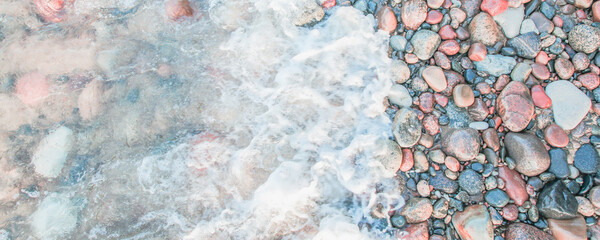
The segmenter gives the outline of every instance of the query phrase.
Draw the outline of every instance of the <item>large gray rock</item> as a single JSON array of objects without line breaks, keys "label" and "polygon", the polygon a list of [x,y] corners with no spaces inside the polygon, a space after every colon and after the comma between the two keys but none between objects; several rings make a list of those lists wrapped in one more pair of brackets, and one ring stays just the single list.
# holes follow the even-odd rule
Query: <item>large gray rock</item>
[{"label": "large gray rock", "polygon": [[401,147],[407,148],[415,145],[418,141],[420,139],[422,127],[417,115],[414,111],[409,108],[401,108],[396,114],[393,121],[392,126],[392,131],[397,143]]},{"label": "large gray rock", "polygon": [[555,123],[565,130],[570,130],[574,128],[584,119],[591,107],[591,101],[584,93],[571,83],[568,81],[561,80],[555,81],[547,85],[546,89],[546,93],[552,101],[552,107]]},{"label": "large gray rock", "polygon": [[569,190],[562,181],[558,180],[547,184],[545,186],[540,193],[537,203],[537,207],[542,215],[547,218],[556,219],[571,219],[577,217],[578,203],[575,197],[571,194]]},{"label": "large gray rock", "polygon": [[426,60],[432,57],[434,53],[437,49],[441,41],[441,37],[435,32],[428,30],[423,29],[416,32],[413,36],[410,41],[414,49],[413,53],[421,60]]},{"label": "large gray rock", "polygon": [[580,52],[584,52],[588,54],[596,50],[600,47],[600,30],[594,27],[582,24],[576,26],[569,32],[568,36],[568,40],[571,47],[576,51]]},{"label": "large gray rock", "polygon": [[513,8],[509,7],[508,9],[501,13],[493,17],[493,18],[501,27],[504,33],[507,38],[513,38],[517,36],[520,32],[521,24],[524,18],[524,5],[521,5],[517,8]]},{"label": "large gray rock", "polygon": [[521,133],[509,132],[504,139],[504,143],[509,156],[516,162],[515,170],[527,176],[535,176],[540,174],[548,169],[550,165],[550,157],[545,147],[538,137],[534,135],[526,133]]},{"label": "large gray rock", "polygon": [[512,70],[516,64],[516,60],[514,58],[500,55],[494,55],[488,54],[482,61],[474,62],[476,69],[478,70],[497,77],[503,74],[509,74]]},{"label": "large gray rock", "polygon": [[452,217],[452,223],[454,227],[460,236],[464,240],[492,240],[494,236],[493,231],[493,227],[490,215],[486,207],[482,205],[472,205],[465,208],[465,210],[461,212],[456,212]]},{"label": "large gray rock", "polygon": [[469,25],[468,29],[471,34],[471,40],[474,42],[480,42],[488,46],[493,46],[497,42],[504,42],[506,39],[500,28],[491,16],[487,13],[481,12],[474,17]]}]

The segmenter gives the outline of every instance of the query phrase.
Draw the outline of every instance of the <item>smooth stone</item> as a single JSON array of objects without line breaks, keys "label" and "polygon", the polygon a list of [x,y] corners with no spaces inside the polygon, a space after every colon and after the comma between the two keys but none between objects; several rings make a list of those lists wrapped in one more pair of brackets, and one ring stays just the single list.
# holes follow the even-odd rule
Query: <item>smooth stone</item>
[{"label": "smooth stone", "polygon": [[482,176],[478,173],[471,169],[467,169],[460,173],[458,180],[459,186],[470,195],[477,195],[482,193],[485,188],[485,187]]},{"label": "smooth stone", "polygon": [[409,224],[409,225],[404,231],[403,235],[396,236],[398,240],[429,240],[428,223],[426,222],[421,222],[423,223],[413,224]]},{"label": "smooth stone", "polygon": [[592,174],[596,173],[599,169],[600,157],[597,151],[592,144],[584,144],[577,150],[574,156],[574,165],[581,173],[588,174]]},{"label": "smooth stone", "polygon": [[585,220],[582,216],[578,216],[571,219],[562,220],[554,219],[548,219],[548,225],[553,235],[556,240],[583,240],[587,239],[587,228]]},{"label": "smooth stone", "polygon": [[389,101],[393,104],[397,105],[401,107],[406,108],[410,107],[412,104],[412,98],[408,90],[404,85],[398,84],[394,84],[391,88],[389,93],[388,96]]},{"label": "smooth stone", "polygon": [[539,31],[536,26],[532,19],[525,19],[521,24],[520,34],[526,34],[524,33],[535,32],[533,33],[539,34]]},{"label": "smooth stone", "polygon": [[[552,103],[551,99],[549,98],[545,92],[544,88],[540,85],[536,85],[532,87],[531,88],[531,94],[534,105],[540,108],[545,109],[551,107]],[[553,130],[556,130],[554,129],[550,129],[550,133],[557,134],[558,134],[558,132]],[[548,142],[548,139],[562,141],[557,139],[548,138],[546,139]],[[558,128],[561,128],[557,125],[553,124],[554,125]],[[549,137],[558,137],[554,135],[553,135]],[[567,138],[567,144],[568,142],[568,136]],[[553,142],[556,143],[558,142]]]},{"label": "smooth stone", "polygon": [[505,146],[508,154],[516,162],[516,166],[515,170],[527,176],[535,176],[547,170],[550,165],[550,157],[545,147],[538,137],[534,135],[526,133],[521,133],[509,132],[504,139]]},{"label": "smooth stone", "polygon": [[533,101],[528,88],[522,82],[512,81],[502,90],[497,99],[497,111],[505,126],[510,130],[514,132],[519,132],[526,128],[533,117],[535,108],[534,107]]},{"label": "smooth stone", "polygon": [[516,64],[516,60],[514,58],[500,55],[487,54],[484,60],[478,62],[474,62],[476,69],[478,70],[497,77],[503,74],[509,74],[512,70]]},{"label": "smooth stone", "polygon": [[512,71],[510,75],[513,81],[515,81],[524,82],[529,75],[531,74],[532,70],[532,69],[531,65],[525,62],[518,62]]},{"label": "smooth stone", "polygon": [[571,219],[577,217],[578,205],[577,201],[567,188],[562,181],[558,180],[547,184],[542,190],[538,198],[537,207],[542,216],[552,219],[558,219],[562,220],[567,219]]},{"label": "smooth stone", "polygon": [[571,83],[568,81],[560,80],[558,81],[554,81],[547,85],[546,89],[546,93],[552,101],[552,106],[555,123],[565,130],[570,130],[576,127],[586,116],[591,107],[591,101],[584,93]]},{"label": "smooth stone", "polygon": [[524,204],[529,197],[529,196],[526,190],[526,186],[524,181],[519,174],[515,170],[510,169],[506,166],[502,166],[498,168],[499,177],[504,181],[506,188],[506,192],[510,198],[514,200],[515,204],[520,206]]},{"label": "smooth stone", "polygon": [[477,130],[485,130],[489,128],[489,124],[486,122],[481,121],[477,122],[471,122],[469,125],[469,127],[474,129]]},{"label": "smooth stone", "polygon": [[425,1],[421,0],[410,0],[404,2],[401,11],[401,16],[402,22],[408,30],[417,30],[419,27],[425,20],[427,16],[427,5]]},{"label": "smooth stone", "polygon": [[447,81],[443,71],[440,67],[434,66],[427,66],[422,72],[422,78],[426,81],[430,88],[437,92],[439,92],[444,91],[447,87]]},{"label": "smooth stone", "polygon": [[378,29],[382,30],[388,33],[390,33],[394,32],[397,26],[397,19],[391,7],[387,6],[384,7],[380,9],[379,9],[376,15],[376,17],[378,24]]},{"label": "smooth stone", "polygon": [[590,190],[588,194],[588,198],[593,205],[597,208],[600,208],[600,186],[595,186]]},{"label": "smooth stone", "polygon": [[486,143],[487,147],[492,149],[494,151],[498,151],[500,148],[500,144],[498,135],[495,129],[491,128],[487,128],[482,134],[483,141]]},{"label": "smooth stone", "polygon": [[503,190],[499,189],[496,188],[487,192],[485,195],[485,201],[491,205],[491,206],[500,208],[505,206],[507,205],[509,201],[509,197],[508,196]]},{"label": "smooth stone", "polygon": [[549,126],[544,129],[544,138],[548,144],[554,147],[560,148],[565,147],[567,146],[569,142],[569,138],[566,132],[559,126],[555,124],[550,124]]},{"label": "smooth stone", "polygon": [[530,19],[535,23],[537,29],[541,32],[551,33],[552,32],[554,28],[554,24],[540,12],[535,12],[530,15]]},{"label": "smooth stone", "polygon": [[474,17],[469,25],[468,29],[471,35],[471,40],[474,42],[480,42],[488,46],[493,46],[498,42],[502,42],[506,39],[501,29],[494,20],[488,13],[482,12]]},{"label": "smooth stone", "polygon": [[61,126],[48,134],[40,143],[33,154],[32,160],[31,161],[35,168],[35,171],[41,175],[48,178],[55,178],[60,174],[65,163],[68,155],[75,141],[72,130],[64,126]]},{"label": "smooth stone", "polygon": [[551,149],[549,152],[551,163],[550,167],[548,170],[552,173],[558,178],[565,178],[568,176],[569,172],[569,167],[567,161],[567,155],[565,151],[559,148],[555,149]]},{"label": "smooth stone", "polygon": [[573,74],[574,74],[575,70],[575,69],[572,63],[568,60],[564,58],[559,58],[555,60],[554,68],[555,70],[560,79],[570,79]]},{"label": "smooth stone", "polygon": [[524,6],[522,5],[517,8],[508,8],[503,12],[493,17],[494,20],[499,24],[503,31],[505,36],[508,38],[513,38],[518,35],[520,31],[521,23],[524,18]]},{"label": "smooth stone", "polygon": [[455,104],[459,107],[468,107],[472,105],[474,103],[475,99],[474,94],[472,89],[469,85],[465,84],[459,84],[454,87],[453,92],[453,97]]},{"label": "smooth stone", "polygon": [[404,83],[410,78],[411,72],[410,68],[408,66],[404,61],[398,60],[392,60],[392,76],[396,83],[400,84]]},{"label": "smooth stone", "polygon": [[591,53],[597,50],[600,45],[600,30],[594,27],[587,25],[581,24],[576,26],[569,32],[568,37],[569,44],[575,51],[579,52],[583,52],[587,54]]},{"label": "smooth stone", "polygon": [[511,223],[507,228],[505,235],[505,239],[508,240],[551,240],[555,239],[551,235],[533,226],[527,224],[521,223]]},{"label": "smooth stone", "polygon": [[446,217],[448,213],[449,205],[448,201],[446,199],[440,198],[442,199],[438,199],[433,205],[433,210],[432,217],[436,218],[437,219],[442,219]]},{"label": "smooth stone", "polygon": [[392,131],[397,143],[400,147],[407,148],[414,146],[418,141],[421,136],[421,131],[422,127],[417,115],[416,112],[409,108],[403,108],[397,112],[394,118],[392,125]]},{"label": "smooth stone", "polygon": [[576,196],[576,197],[578,204],[578,213],[579,213],[584,216],[589,217],[593,216],[595,212],[595,209],[591,202],[586,198],[581,196]]},{"label": "smooth stone", "polygon": [[375,143],[378,149],[374,155],[373,158],[379,162],[382,167],[381,171],[383,176],[389,178],[394,177],[402,164],[402,151],[400,147],[397,143],[391,140],[387,139],[380,139]]},{"label": "smooth stone", "polygon": [[467,207],[466,207],[464,211],[454,213],[452,219],[452,223],[462,240],[492,240],[494,235],[493,234],[493,227],[490,215],[486,207],[482,205],[472,205]]},{"label": "smooth stone", "polygon": [[399,214],[406,218],[407,223],[419,223],[427,220],[431,215],[433,211],[433,206],[427,198],[413,198],[409,200]]},{"label": "smooth stone", "polygon": [[480,146],[480,140],[479,135],[477,131],[471,128],[459,129],[450,128],[442,133],[441,142],[441,146],[443,151],[448,155],[455,157],[461,161],[468,161],[474,159],[479,154]]},{"label": "smooth stone", "polygon": [[34,234],[40,238],[38,239],[66,239],[70,233],[75,230],[78,221],[77,219],[78,209],[72,204],[71,200],[64,195],[60,195],[55,193],[52,193],[44,198],[36,210],[31,216],[31,226]]},{"label": "smooth stone", "polygon": [[450,194],[454,193],[458,190],[458,186],[459,187],[457,182],[448,178],[443,172],[439,171],[438,171],[434,177],[430,178],[429,183],[433,188],[435,190],[437,190]]},{"label": "smooth stone", "polygon": [[410,41],[414,49],[413,53],[421,60],[427,60],[431,58],[441,42],[441,37],[435,32],[428,30],[423,29],[416,32],[413,36]]},{"label": "smooth stone", "polygon": [[396,51],[404,52],[407,42],[408,42],[405,37],[399,35],[395,35],[390,37],[390,46]]},{"label": "smooth stone", "polygon": [[532,32],[520,35],[508,41],[508,45],[516,50],[517,55],[525,58],[532,59],[536,57],[538,53],[541,49],[541,40],[538,34]]}]

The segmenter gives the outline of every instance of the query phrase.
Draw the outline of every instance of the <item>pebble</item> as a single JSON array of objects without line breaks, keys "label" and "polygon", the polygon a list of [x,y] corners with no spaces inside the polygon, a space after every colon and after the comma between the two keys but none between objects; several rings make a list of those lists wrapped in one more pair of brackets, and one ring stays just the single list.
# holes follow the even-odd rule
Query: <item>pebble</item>
[{"label": "pebble", "polygon": [[412,153],[411,149],[402,149],[402,159],[403,159],[402,163],[400,167],[400,171],[405,172],[406,172],[412,169],[414,165],[414,157]]},{"label": "pebble", "polygon": [[497,188],[487,192],[485,195],[485,201],[491,205],[491,206],[500,208],[506,206],[507,203],[508,205],[509,199],[509,198],[507,194],[502,190]]},{"label": "pebble", "polygon": [[457,182],[450,179],[444,174],[440,172],[436,172],[436,175],[431,177],[429,181],[429,184],[434,188],[432,189],[437,190],[450,194],[455,193],[458,189],[458,184]]},{"label": "pebble", "polygon": [[600,47],[600,33],[598,29],[588,25],[581,24],[576,26],[569,32],[568,37],[569,44],[575,51],[579,52],[583,52],[587,54],[592,53]]},{"label": "pebble", "polygon": [[431,10],[427,15],[425,22],[432,25],[440,23],[443,19],[443,15],[444,16],[440,11],[435,10]]},{"label": "pebble", "polygon": [[573,64],[576,71],[580,71],[584,70],[589,67],[590,63],[590,60],[586,54],[580,52],[580,53],[575,54],[572,58],[572,64]]},{"label": "pebble", "polygon": [[578,203],[578,213],[579,213],[584,216],[589,217],[593,216],[595,212],[594,206],[592,204],[589,200],[584,197],[580,196],[577,196],[575,197]]},{"label": "pebble", "polygon": [[531,88],[531,94],[533,102],[535,106],[544,109],[549,108],[552,104],[552,102],[545,92],[542,86],[538,85],[536,85]]},{"label": "pebble", "polygon": [[414,111],[409,108],[403,108],[397,112],[394,118],[392,125],[392,131],[397,143],[400,147],[407,148],[414,146],[418,141],[421,136],[421,131],[422,127],[419,121],[418,116],[415,111]]},{"label": "pebble", "polygon": [[489,114],[490,110],[481,98],[476,98],[471,106],[468,107],[468,112],[474,121],[482,121],[486,120],[486,119]]},{"label": "pebble", "polygon": [[470,48],[468,54],[469,59],[473,61],[481,61],[485,59],[487,52],[487,48],[481,43],[480,43],[476,42],[478,43],[473,43]]},{"label": "pebble", "polygon": [[529,197],[525,187],[525,183],[519,174],[515,171],[505,166],[498,167],[498,173],[499,178],[503,180],[506,187],[506,192],[511,199],[514,200],[515,204],[522,206]]},{"label": "pebble", "polygon": [[407,108],[411,106],[412,104],[412,98],[408,90],[404,85],[398,84],[393,84],[388,95],[388,98],[391,103],[397,105],[401,107]]},{"label": "pebble", "polygon": [[575,69],[572,63],[568,60],[564,58],[559,58],[555,60],[555,62],[554,67],[555,71],[560,78],[563,79],[570,79],[573,74],[574,74],[575,70]]},{"label": "pebble", "polygon": [[458,35],[450,25],[445,25],[440,28],[439,32],[438,32],[442,40],[449,40],[457,38]]},{"label": "pebble", "polygon": [[535,227],[528,224],[520,223],[512,223],[507,227],[505,235],[505,240],[529,240],[533,239],[540,240],[553,240],[553,237],[547,233]]},{"label": "pebble", "polygon": [[494,235],[493,234],[493,227],[490,215],[486,207],[482,205],[472,205],[467,207],[461,212],[456,212],[452,217],[452,223],[462,240],[492,240]]},{"label": "pebble", "polygon": [[421,60],[427,60],[432,57],[434,53],[437,49],[441,41],[440,36],[434,32],[429,30],[421,29],[414,34],[410,41],[414,49],[413,53]]},{"label": "pebble", "polygon": [[567,157],[566,152],[562,149],[558,148],[560,149],[551,149],[549,152],[551,163],[549,170],[549,172],[553,173],[557,178],[566,178],[569,174],[569,166],[567,162]]},{"label": "pebble", "polygon": [[445,54],[450,56],[454,55],[458,53],[460,49],[459,43],[455,40],[446,40],[442,42],[441,43],[438,48],[438,51]]},{"label": "pebble", "polygon": [[401,215],[405,217],[407,223],[419,223],[427,220],[431,215],[433,211],[433,206],[427,198],[411,198],[400,212],[400,216]]},{"label": "pebble", "polygon": [[78,212],[77,208],[67,196],[62,194],[51,193],[44,198],[38,206],[35,212],[32,213],[30,217],[30,223],[34,234],[40,239],[62,239],[76,229],[78,220],[77,218]]},{"label": "pebble", "polygon": [[513,204],[507,204],[502,210],[502,217],[508,221],[514,221],[518,219],[519,212],[517,206]]},{"label": "pebble", "polygon": [[376,143],[378,150],[374,157],[380,164],[381,162],[383,176],[387,177],[391,177],[395,176],[400,167],[402,163],[402,154],[400,146],[395,142],[391,140],[385,139],[379,139]]},{"label": "pebble", "polygon": [[36,105],[42,102],[45,98],[49,96],[50,92],[50,85],[46,77],[41,74],[37,72],[33,72],[24,75],[18,78],[16,82],[15,89],[15,95],[24,103],[31,106]]},{"label": "pebble", "polygon": [[597,74],[593,73],[589,72],[591,73],[587,73],[579,75],[577,78],[578,81],[581,82],[582,86],[583,86],[589,90],[593,90],[597,88],[600,84],[600,78]]},{"label": "pebble", "polygon": [[517,55],[524,58],[532,59],[536,57],[541,49],[541,40],[538,34],[533,32],[529,32],[518,36],[508,41],[508,45],[516,50]]},{"label": "pebble", "polygon": [[39,144],[33,154],[31,162],[34,166],[36,172],[41,175],[48,178],[55,178],[60,174],[68,156],[74,143],[73,131],[65,126],[60,126],[49,133]]},{"label": "pebble", "polygon": [[552,106],[555,123],[565,130],[570,130],[576,127],[583,119],[587,114],[591,106],[591,102],[589,98],[575,86],[570,82],[563,80],[555,81],[547,85],[546,89],[546,93],[551,99],[553,104]]},{"label": "pebble", "polygon": [[516,60],[514,58],[500,55],[487,54],[484,60],[478,62],[474,62],[477,70],[481,71],[494,76],[499,77],[500,75],[507,74],[511,73],[512,70],[516,64]]},{"label": "pebble", "polygon": [[401,14],[402,23],[404,24],[406,29],[411,30],[417,30],[419,27],[425,20],[427,16],[427,5],[425,1],[421,0],[410,0],[405,2],[404,2],[401,10]]},{"label": "pebble", "polygon": [[386,32],[390,33],[394,32],[397,26],[397,20],[395,15],[393,11],[389,6],[386,6],[380,9],[379,9],[376,15],[376,17],[378,24],[378,29],[382,30]]},{"label": "pebble", "polygon": [[422,122],[423,122],[423,127],[426,130],[427,134],[434,136],[435,135],[439,132],[439,123],[437,118],[433,115],[428,115],[426,116],[425,116]]},{"label": "pebble", "polygon": [[596,2],[592,5],[591,14],[592,12],[592,17],[594,22],[600,22],[600,2]]},{"label": "pebble", "polygon": [[[325,13],[322,7],[318,5],[316,1],[311,1],[313,2],[308,2],[304,6],[304,8],[300,15],[294,20],[294,24],[297,26],[303,26],[318,22],[324,18],[325,14]],[[178,0],[173,0],[176,1]]]},{"label": "pebble", "polygon": [[477,122],[471,122],[469,125],[470,128],[477,130],[484,130],[489,128],[489,126],[487,122],[479,121]]},{"label": "pebble", "polygon": [[516,65],[510,75],[512,79],[512,80],[522,82],[524,82],[531,73],[532,72],[532,68],[530,64],[525,62],[521,62],[517,64]]},{"label": "pebble", "polygon": [[475,101],[474,94],[472,89],[469,85],[465,84],[459,84],[454,87],[453,93],[453,97],[455,104],[459,107],[467,107],[471,106],[474,102]]},{"label": "pebble", "polygon": [[444,160],[444,165],[445,163],[446,167],[452,171],[457,172],[459,171],[461,166],[459,161],[455,158],[451,156],[446,156]]},{"label": "pebble", "polygon": [[581,9],[589,8],[592,4],[593,0],[574,0],[574,6],[578,8],[583,8]]},{"label": "pebble", "polygon": [[447,216],[449,207],[449,204],[447,200],[442,198],[440,199],[439,199],[433,204],[433,208],[432,217],[436,218],[437,219],[443,219]]},{"label": "pebble", "polygon": [[408,42],[405,37],[399,35],[395,35],[390,37],[390,45],[393,49],[397,51],[403,52],[405,51],[407,42]]},{"label": "pebble", "polygon": [[441,142],[441,146],[443,151],[448,155],[455,157],[461,161],[468,161],[474,159],[478,155],[480,148],[480,141],[478,132],[476,130],[469,128],[459,129],[451,128],[442,133]]},{"label": "pebble", "polygon": [[37,12],[46,22],[50,22],[57,23],[63,21],[65,18],[64,10],[65,4],[65,0],[33,0],[36,7]]},{"label": "pebble", "polygon": [[515,160],[516,164],[515,170],[527,176],[535,176],[547,170],[550,165],[550,157],[544,145],[537,136],[526,133],[520,133],[510,132],[504,137],[504,142],[508,155]]},{"label": "pebble", "polygon": [[404,61],[398,60],[392,60],[392,76],[396,83],[400,84],[404,83],[410,78],[411,72],[410,68],[408,66]]},{"label": "pebble", "polygon": [[430,8],[434,9],[438,9],[443,6],[444,0],[427,0],[427,6]]},{"label": "pebble", "polygon": [[550,124],[549,126],[545,128],[544,133],[544,138],[548,144],[552,145],[551,146],[559,148],[566,147],[569,142],[569,139],[567,133],[561,128],[558,125],[554,124]]},{"label": "pebble", "polygon": [[433,111],[434,105],[434,98],[432,93],[428,92],[423,92],[419,97],[419,109],[425,113],[430,113]]},{"label": "pebble", "polygon": [[471,21],[468,28],[473,42],[479,42],[484,44],[487,46],[493,46],[498,42],[502,42],[506,39],[504,35],[500,28],[494,20],[488,13],[483,12],[476,15]]},{"label": "pebble", "polygon": [[406,219],[397,212],[390,218],[390,220],[391,224],[395,227],[397,228],[401,228],[405,226],[406,224]]},{"label": "pebble", "polygon": [[540,193],[538,198],[537,207],[542,216],[552,219],[571,219],[577,217],[577,210],[578,208],[577,201],[562,181],[558,180],[547,184]]},{"label": "pebble", "polygon": [[587,239],[587,228],[585,220],[582,216],[578,216],[571,219],[562,220],[554,219],[548,219],[548,225],[552,234],[556,240],[583,240]]},{"label": "pebble", "polygon": [[508,1],[504,0],[483,0],[480,6],[482,11],[489,13],[492,16],[496,16],[506,11],[508,7]]},{"label": "pebble", "polygon": [[593,174],[597,172],[599,168],[600,161],[600,157],[597,151],[592,144],[583,144],[576,152],[574,156],[574,161],[573,165],[582,173],[587,174]]},{"label": "pebble", "polygon": [[[493,18],[501,27],[504,34],[507,38],[513,38],[517,36],[520,32],[522,22],[524,18],[524,6],[522,5],[514,9],[511,7],[506,9],[505,11],[501,13],[496,15],[492,14]],[[491,1],[506,2],[505,0],[489,0]]]},{"label": "pebble", "polygon": [[434,66],[427,66],[422,72],[422,78],[426,81],[430,88],[437,92],[439,92],[444,91],[447,87],[447,83],[445,75],[443,71],[440,67]]},{"label": "pebble", "polygon": [[467,169],[460,173],[458,180],[459,186],[470,195],[477,195],[482,193],[485,188],[482,176],[478,173],[476,171],[469,169]]},{"label": "pebble", "polygon": [[491,128],[487,129],[482,133],[483,142],[484,141],[488,148],[490,148],[494,151],[498,151],[500,148],[500,144],[498,135],[495,129]]},{"label": "pebble", "polygon": [[531,32],[538,34],[539,34],[539,31],[536,26],[532,19],[526,19],[521,23],[520,34],[523,34]]},{"label": "pebble", "polygon": [[397,236],[397,240],[428,240],[429,238],[428,224],[427,222],[424,222],[416,224],[411,224],[405,229],[404,230],[405,234]]},{"label": "pebble", "polygon": [[535,12],[531,14],[529,18],[535,23],[537,29],[541,32],[551,33],[554,29],[554,25],[552,21],[551,21],[547,18],[542,13],[538,12]]},{"label": "pebble", "polygon": [[194,12],[188,0],[170,0],[166,2],[165,6],[165,10],[168,16],[171,20],[178,20],[184,17],[188,17],[193,16]]},{"label": "pebble", "polygon": [[522,82],[512,81],[501,92],[497,99],[497,111],[505,126],[512,131],[518,132],[526,128],[533,117],[534,111],[534,105],[528,89]]},{"label": "pebble", "polygon": [[421,151],[415,151],[413,155],[414,161],[414,168],[415,172],[419,173],[426,172],[429,168],[429,163],[425,154]]}]

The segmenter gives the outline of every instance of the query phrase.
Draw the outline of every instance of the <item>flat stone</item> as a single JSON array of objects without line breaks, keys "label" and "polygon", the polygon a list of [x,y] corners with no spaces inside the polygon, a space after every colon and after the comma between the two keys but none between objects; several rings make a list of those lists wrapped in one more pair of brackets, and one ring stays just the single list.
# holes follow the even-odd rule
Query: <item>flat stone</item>
[{"label": "flat stone", "polygon": [[434,66],[427,66],[422,72],[422,78],[426,81],[430,88],[437,92],[439,92],[444,91],[447,87],[447,83],[445,75],[443,71],[440,67]]},{"label": "flat stone", "polygon": [[579,52],[583,52],[587,54],[592,53],[600,47],[600,30],[594,27],[587,25],[581,24],[576,26],[569,32],[568,37],[569,44],[574,50]]},{"label": "flat stone", "polygon": [[567,155],[564,150],[563,150],[559,148],[557,149],[551,149],[549,152],[551,163],[549,170],[549,172],[553,173],[557,178],[565,178],[568,176],[569,172],[569,167],[567,161]]},{"label": "flat stone", "polygon": [[459,187],[457,182],[448,178],[447,177],[443,172],[439,171],[437,171],[435,176],[431,177],[429,183],[433,188],[435,190],[437,190],[450,194],[454,193],[458,190],[458,186]]},{"label": "flat stone", "polygon": [[497,151],[500,149],[500,144],[498,135],[495,129],[491,128],[487,128],[482,134],[483,141],[486,143],[487,147],[491,148],[492,150]]},{"label": "flat stone", "polygon": [[546,89],[546,93],[551,99],[553,104],[552,106],[555,123],[565,130],[570,130],[576,127],[586,116],[591,107],[591,100],[586,95],[570,82],[563,80],[555,81],[547,85]]},{"label": "flat stone", "polygon": [[397,112],[394,118],[392,125],[392,131],[397,143],[401,147],[406,148],[414,146],[418,141],[421,136],[421,131],[422,127],[417,115],[414,111],[409,108],[403,108]]},{"label": "flat stone", "polygon": [[466,207],[464,211],[455,213],[452,218],[452,223],[462,240],[492,240],[494,235],[493,234],[493,227],[490,215],[486,207],[482,205],[472,205],[467,207]]},{"label": "flat stone", "polygon": [[532,70],[532,68],[530,64],[525,62],[518,62],[512,71],[510,75],[513,81],[515,81],[524,82],[527,77],[531,74]]},{"label": "flat stone", "polygon": [[551,33],[554,29],[554,24],[540,12],[535,12],[530,15],[530,19],[535,23],[537,29],[541,32]]},{"label": "flat stone", "polygon": [[550,157],[543,144],[536,135],[525,133],[521,133],[509,132],[504,139],[505,146],[509,156],[516,162],[515,170],[527,176],[535,176],[547,170],[550,165]]},{"label": "flat stone", "polygon": [[582,173],[589,174],[594,174],[598,171],[600,163],[600,157],[597,151],[592,144],[584,144],[577,150],[574,156],[574,161],[573,165]]},{"label": "flat stone", "polygon": [[549,144],[554,147],[560,148],[568,146],[569,140],[567,133],[561,128],[558,125],[554,124],[550,124],[549,126],[544,129],[544,138],[548,144]]},{"label": "flat stone", "polygon": [[471,169],[467,169],[460,173],[458,180],[459,186],[465,191],[471,195],[477,195],[482,193],[482,192],[485,188],[482,176],[478,173]]},{"label": "flat stone", "polygon": [[597,208],[600,208],[600,186],[595,186],[590,190],[588,194],[588,198],[593,205]]},{"label": "flat stone", "polygon": [[589,217],[593,216],[595,212],[595,209],[591,202],[586,198],[581,196],[576,196],[576,197],[578,204],[578,213],[579,213],[584,216]]},{"label": "flat stone", "polygon": [[474,42],[480,42],[488,46],[492,46],[498,42],[502,42],[506,39],[501,29],[490,15],[483,12],[476,15],[471,21],[468,28],[471,35],[471,40]]},{"label": "flat stone", "polygon": [[422,29],[416,32],[413,36],[410,41],[414,49],[413,53],[421,60],[427,60],[432,57],[441,42],[441,37],[436,33],[432,31]]},{"label": "flat stone", "polygon": [[508,41],[508,45],[516,50],[518,56],[531,59],[535,58],[541,49],[541,40],[538,34],[532,32],[520,35]]},{"label": "flat stone", "polygon": [[500,55],[487,54],[484,60],[478,62],[474,62],[476,69],[480,71],[484,72],[493,76],[499,77],[500,75],[507,74],[511,73],[512,70],[516,64],[516,60],[514,58]]},{"label": "flat stone", "polygon": [[441,143],[442,149],[446,154],[455,157],[461,161],[466,161],[474,159],[479,153],[480,147],[480,141],[478,132],[472,128],[459,129],[450,128],[442,133]]},{"label": "flat stone", "polygon": [[393,84],[388,95],[388,98],[391,103],[397,105],[401,107],[407,108],[411,106],[412,104],[412,98],[408,90],[404,85],[398,84]]},{"label": "flat stone", "polygon": [[[501,27],[504,34],[507,38],[513,38],[517,36],[520,32],[521,24],[524,18],[524,6],[522,5],[516,8],[508,8],[503,12],[493,17],[493,18]],[[502,2],[505,0],[500,0],[498,1]]]},{"label": "flat stone", "polygon": [[587,239],[587,227],[585,219],[582,216],[578,216],[572,219],[563,220],[553,219],[548,219],[548,225],[553,235],[556,240],[583,240]]},{"label": "flat stone", "polygon": [[468,54],[469,59],[473,61],[480,61],[484,60],[487,54],[487,49],[485,45],[481,43],[473,43],[470,48]]},{"label": "flat stone", "polygon": [[492,16],[496,16],[506,11],[508,7],[508,1],[504,0],[483,0],[481,4],[481,10],[488,13]]},{"label": "flat stone", "polygon": [[376,15],[376,17],[378,24],[378,29],[382,30],[388,33],[390,33],[394,32],[397,26],[397,20],[395,15],[393,11],[389,6],[386,6],[380,9],[379,9]]},{"label": "flat stone", "polygon": [[574,74],[575,70],[575,69],[572,63],[568,60],[564,58],[559,58],[555,60],[555,62],[554,67],[555,71],[560,78],[561,79],[570,79],[573,74]]},{"label": "flat stone", "polygon": [[395,35],[390,37],[390,46],[396,51],[404,52],[405,50],[406,45],[408,42],[405,37],[399,35]]},{"label": "flat stone", "polygon": [[511,223],[507,228],[505,235],[505,240],[530,240],[534,239],[539,240],[553,240],[553,237],[547,233],[533,226],[527,224],[521,223]]},{"label": "flat stone", "polygon": [[[536,85],[531,88],[531,95],[534,105],[537,107],[544,109],[551,107],[552,103],[552,101],[547,95],[545,92],[544,88],[540,85]],[[568,142],[568,137],[567,139],[567,144]]]},{"label": "flat stone", "polygon": [[521,131],[526,128],[533,117],[534,111],[534,106],[533,101],[529,93],[529,90],[522,82],[512,81],[501,92],[497,99],[497,111],[505,126],[512,131],[517,132]]},{"label": "flat stone", "polygon": [[433,211],[433,206],[427,198],[413,198],[409,200],[399,214],[405,217],[408,223],[419,223],[427,220],[431,215]]},{"label": "flat stone", "polygon": [[401,84],[406,82],[410,77],[411,73],[410,69],[407,64],[403,61],[399,60],[392,60],[391,67],[392,65],[392,76],[396,83]]},{"label": "flat stone", "polygon": [[574,66],[575,70],[580,71],[584,70],[589,67],[590,63],[590,60],[586,54],[580,52],[580,53],[575,54],[572,58],[572,62]]},{"label": "flat stone", "polygon": [[555,181],[548,184],[541,190],[537,203],[537,207],[542,215],[543,216],[550,219],[557,219],[561,220],[570,219],[577,217],[578,204],[576,199],[570,192],[566,186],[564,185],[562,181]]},{"label": "flat stone", "polygon": [[532,19],[526,19],[521,23],[520,34],[530,33],[528,32],[535,32],[533,33],[539,34],[539,31],[536,26]]},{"label": "flat stone", "polygon": [[507,194],[502,190],[497,188],[486,192],[485,197],[486,202],[490,204],[491,206],[500,208],[506,206],[507,203],[508,205],[509,199],[509,198]]},{"label": "flat stone", "polygon": [[472,89],[469,85],[465,84],[458,84],[458,85],[454,87],[453,93],[453,97],[455,104],[459,107],[467,107],[471,106],[474,102],[475,101],[474,94]]}]

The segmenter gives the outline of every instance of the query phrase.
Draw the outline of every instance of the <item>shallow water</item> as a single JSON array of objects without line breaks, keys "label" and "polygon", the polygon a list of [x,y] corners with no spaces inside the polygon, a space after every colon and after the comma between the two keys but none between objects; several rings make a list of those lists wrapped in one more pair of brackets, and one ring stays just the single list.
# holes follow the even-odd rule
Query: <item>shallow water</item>
[{"label": "shallow water", "polygon": [[[2,0],[0,4],[0,91],[0,172],[0,238],[15,239],[269,239],[278,238],[353,239],[390,238],[395,235],[386,219],[375,219],[373,212],[386,213],[402,206],[401,183],[376,160],[385,148],[376,140],[391,138],[391,121],[384,102],[393,81],[386,33],[375,31],[373,17],[351,7],[335,7],[326,11],[325,18],[314,26],[295,26],[312,0],[191,1],[195,16],[177,21],[168,20],[162,1],[78,0],[68,4],[65,22],[45,24],[29,1]],[[14,91],[17,80],[31,72],[46,76],[51,93],[36,104],[28,104]]]}]

